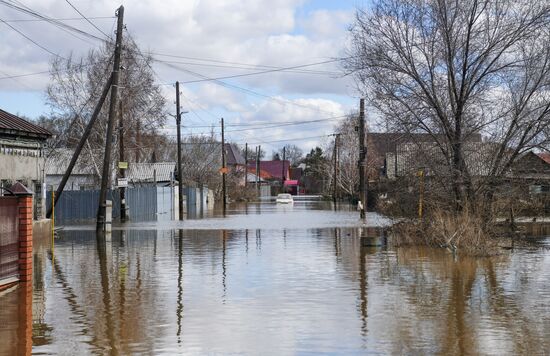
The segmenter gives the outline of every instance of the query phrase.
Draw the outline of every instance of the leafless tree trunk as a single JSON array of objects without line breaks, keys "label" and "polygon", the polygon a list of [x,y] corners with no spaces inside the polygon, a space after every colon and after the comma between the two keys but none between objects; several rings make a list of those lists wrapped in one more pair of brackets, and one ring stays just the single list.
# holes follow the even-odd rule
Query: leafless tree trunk
[{"label": "leafless tree trunk", "polygon": [[[77,142],[97,102],[102,87],[110,74],[113,49],[114,44],[110,43],[99,49],[90,50],[86,58],[75,59],[71,56],[67,59],[55,58],[51,64],[51,81],[46,91],[47,102],[52,109],[53,121],[62,118],[68,121],[77,120],[77,125],[68,125],[61,141],[71,148],[71,143]],[[131,38],[127,38],[123,45],[122,64],[120,86],[120,95],[124,110],[123,114],[124,120],[125,142],[128,141],[128,151],[132,151],[137,134],[161,139],[161,141],[146,142],[151,146],[157,145],[163,140],[154,132],[164,124],[166,115],[165,108],[165,99],[159,86],[155,81],[155,75],[151,66],[152,58],[142,52]],[[108,98],[103,107],[97,122],[86,144],[86,152],[92,157],[91,162],[97,170],[101,169],[102,155],[105,139],[109,102]],[[112,162],[116,162],[118,145],[114,145]],[[94,159],[92,155],[100,155]],[[130,153],[128,157],[135,156]]]},{"label": "leafless tree trunk", "polygon": [[[457,210],[476,205],[474,202],[479,195],[490,201],[496,184],[509,170],[519,155],[531,149],[548,145],[548,126],[550,122],[550,6],[548,1],[530,0],[458,0],[375,0],[371,11],[357,10],[355,21],[351,28],[352,44],[346,67],[356,78],[360,88],[370,100],[371,104],[388,123],[390,128],[402,132],[422,132],[430,134],[433,139],[429,155],[441,157],[435,162],[428,162],[431,175],[438,176]],[[471,143],[472,136],[483,134],[484,143]]]}]

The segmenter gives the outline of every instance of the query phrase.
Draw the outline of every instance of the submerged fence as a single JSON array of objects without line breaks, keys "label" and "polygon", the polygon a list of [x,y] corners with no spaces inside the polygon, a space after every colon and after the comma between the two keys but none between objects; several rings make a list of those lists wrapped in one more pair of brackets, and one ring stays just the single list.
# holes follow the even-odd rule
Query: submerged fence
[{"label": "submerged fence", "polygon": [[[130,219],[139,221],[170,220],[174,211],[175,199],[175,189],[171,187],[136,187],[126,189],[126,204],[129,209],[129,215]],[[94,220],[96,217],[99,201],[99,190],[80,190],[78,191],[64,191],[57,203],[55,209],[55,219],[60,222],[80,222]],[[113,201],[113,218],[120,218],[120,202],[118,190],[108,190],[106,198]],[[51,191],[47,195],[47,205],[51,206]]]},{"label": "submerged fence", "polygon": [[[135,187],[126,189],[126,205],[129,210],[129,219],[135,221],[164,221],[173,219],[177,214],[177,187]],[[61,223],[75,223],[95,220],[99,201],[99,190],[77,190],[73,191],[64,191],[57,203],[55,209],[55,220]],[[208,187],[202,188],[202,194],[199,188],[188,187],[183,189],[185,210],[199,211],[201,207],[206,210],[207,204]],[[113,219],[120,219],[120,202],[118,190],[108,190],[107,199],[113,201]],[[47,193],[47,207],[51,206],[51,192]]]}]

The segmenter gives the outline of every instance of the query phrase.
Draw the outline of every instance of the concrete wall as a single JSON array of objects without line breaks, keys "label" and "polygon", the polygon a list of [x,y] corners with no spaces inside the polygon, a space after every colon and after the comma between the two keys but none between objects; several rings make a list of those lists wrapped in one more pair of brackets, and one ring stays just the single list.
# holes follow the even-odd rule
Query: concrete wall
[{"label": "concrete wall", "polygon": [[32,186],[27,183],[36,180],[42,181],[42,172],[44,165],[44,157],[37,157],[23,156],[15,154],[5,154],[0,152],[0,180],[8,180],[13,183],[19,180],[26,186],[32,189]]},{"label": "concrete wall", "polygon": [[45,159],[39,156],[39,150],[36,150],[36,156],[28,155],[28,153],[8,152],[5,149],[0,151],[0,185],[8,187],[18,181],[36,193],[34,201],[33,214],[35,219],[42,219],[45,215],[44,195],[43,182],[43,171]]}]

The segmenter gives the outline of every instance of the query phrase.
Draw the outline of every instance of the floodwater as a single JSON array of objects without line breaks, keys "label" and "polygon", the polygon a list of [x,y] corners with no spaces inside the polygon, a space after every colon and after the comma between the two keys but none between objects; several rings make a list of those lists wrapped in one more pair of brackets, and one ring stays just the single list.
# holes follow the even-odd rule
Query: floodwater
[{"label": "floodwater", "polygon": [[[319,204],[298,203],[285,207],[269,204],[234,207],[225,218],[218,216],[181,222],[133,223],[115,229],[110,241],[97,244],[94,231],[86,227],[70,227],[61,232],[53,250],[47,242],[35,243],[34,282],[0,293],[0,355],[35,354],[114,354],[319,354],[548,354],[550,346],[550,238],[540,237],[537,245],[505,252],[500,256],[488,258],[455,258],[445,251],[423,248],[389,248],[384,246],[386,236],[382,228],[360,226],[355,210],[334,212]],[[375,214],[368,214],[369,225],[385,225],[388,221]],[[544,236],[548,231],[531,231]]]}]

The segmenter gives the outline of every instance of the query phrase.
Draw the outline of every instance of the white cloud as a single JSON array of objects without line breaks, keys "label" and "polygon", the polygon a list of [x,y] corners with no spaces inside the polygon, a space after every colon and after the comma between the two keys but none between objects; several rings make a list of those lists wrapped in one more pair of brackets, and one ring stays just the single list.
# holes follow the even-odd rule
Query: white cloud
[{"label": "white cloud", "polygon": [[[324,61],[342,56],[347,36],[346,27],[352,19],[353,11],[329,10],[318,9],[304,14],[298,11],[305,0],[223,0],[165,1],[142,0],[138,1],[124,1],[126,27],[144,50],[228,62],[285,67]],[[232,120],[306,120],[339,115],[348,111],[337,99],[353,92],[353,84],[350,78],[339,78],[333,74],[341,70],[337,62],[302,69],[329,71],[324,74],[277,72],[226,80],[231,83],[286,100],[292,100],[296,105],[267,100],[209,82],[196,85],[181,84],[184,96],[204,109],[215,110],[215,116],[221,114]],[[3,49],[0,54],[1,76],[23,74],[47,70],[51,56],[0,22],[3,29],[0,44]],[[45,47],[62,56],[66,56],[73,52],[78,55],[85,54],[91,47],[102,45],[97,41],[89,39],[84,42],[47,23],[39,22],[10,23]],[[187,62],[177,65],[212,78],[252,72],[222,63],[208,62],[215,65],[230,66],[226,68],[192,65],[187,63],[207,63],[189,59],[155,56],[160,59]],[[43,14],[56,18],[79,17],[77,13],[62,0],[25,0],[25,5]],[[31,90],[42,92],[50,78],[47,74],[0,81],[0,91]],[[119,0],[99,0],[92,2],[73,2],[88,17],[111,16],[119,5]],[[156,62],[154,68],[164,83],[194,80],[198,77]],[[0,19],[26,19],[31,18],[1,5]],[[103,31],[112,34],[115,18],[91,20]],[[66,22],[100,37],[100,32],[84,21]],[[169,105],[173,106],[174,88],[168,85],[163,88]],[[289,137],[294,130],[285,128],[272,133],[279,138]],[[311,131],[320,134],[321,127]],[[260,131],[249,136],[260,137]],[[319,107],[316,111],[307,106]]]}]

